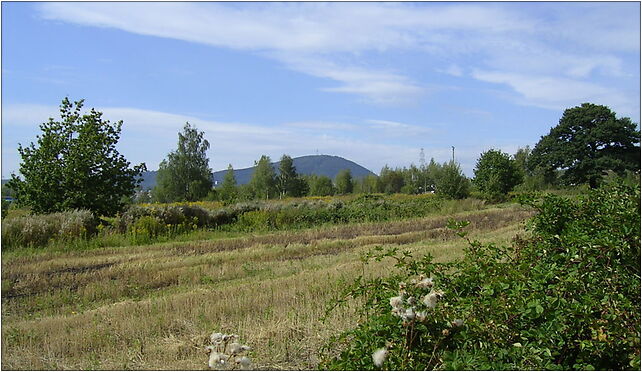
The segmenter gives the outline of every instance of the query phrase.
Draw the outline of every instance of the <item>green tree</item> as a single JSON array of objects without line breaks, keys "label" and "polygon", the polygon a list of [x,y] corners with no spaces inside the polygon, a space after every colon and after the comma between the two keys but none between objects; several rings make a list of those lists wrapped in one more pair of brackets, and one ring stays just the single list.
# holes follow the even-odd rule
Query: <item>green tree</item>
[{"label": "green tree", "polygon": [[474,172],[475,176],[472,183],[483,193],[488,197],[496,199],[506,194],[522,181],[522,175],[514,160],[511,159],[509,155],[498,150],[491,149],[481,154],[477,162]]},{"label": "green tree", "polygon": [[144,163],[130,168],[130,163],[115,149],[120,136],[122,120],[113,124],[102,118],[102,113],[92,109],[87,114],[81,114],[84,100],[71,103],[68,98],[63,98],[60,108],[61,121],[56,121],[52,118],[39,126],[43,134],[37,136],[37,144],[31,143],[27,148],[19,144],[18,151],[22,159],[19,171],[22,179],[13,173],[7,186],[14,190],[17,201],[22,205],[29,206],[34,213],[48,213],[74,209],[88,209],[99,215],[113,215],[123,209],[126,198],[131,198],[145,168]]},{"label": "green tree", "polygon": [[466,176],[463,173],[458,163],[452,161],[444,164],[439,171],[438,177],[436,180],[435,188],[436,193],[446,196],[453,199],[462,199],[468,197],[470,190],[470,182]]},{"label": "green tree", "polygon": [[604,172],[610,170],[622,176],[627,170],[635,171],[640,169],[640,147],[635,145],[640,142],[640,133],[637,129],[637,125],[628,117],[619,118],[606,106],[585,103],[579,106],[565,110],[559,124],[551,129],[548,135],[542,137],[533,150],[528,162],[528,168],[532,171],[540,167],[549,177],[557,170],[563,170],[561,181],[566,184],[575,184],[588,183],[592,188],[596,187]]},{"label": "green tree", "polygon": [[354,184],[351,172],[349,169],[343,169],[336,175],[335,180],[336,189],[337,193],[342,195],[352,193],[354,186]]},{"label": "green tree", "polygon": [[255,168],[249,184],[253,190],[255,198],[260,199],[268,199],[274,197],[277,193],[277,185],[275,173],[271,163],[271,160],[269,156],[263,155],[255,164]]},{"label": "green tree", "polygon": [[280,197],[298,197],[304,195],[306,191],[306,183],[297,173],[296,168],[293,163],[293,159],[287,155],[283,155],[279,164],[278,186]]},{"label": "green tree", "polygon": [[378,176],[370,174],[363,177],[356,179],[354,187],[354,193],[374,193],[378,192],[377,185],[378,180]]},{"label": "green tree", "polygon": [[234,174],[234,170],[231,164],[229,164],[226,174],[225,174],[223,182],[221,186],[219,195],[221,200],[227,203],[232,202],[236,200],[238,195],[237,186],[237,182]]},{"label": "green tree", "polygon": [[404,178],[402,172],[396,169],[394,170],[390,168],[386,164],[382,169],[380,173],[381,191],[389,194],[396,193],[400,192],[404,185]]},{"label": "green tree", "polygon": [[188,201],[195,201],[204,198],[212,188],[212,171],[209,166],[209,160],[206,153],[210,146],[209,142],[204,137],[204,132],[199,131],[186,122],[182,132],[178,132],[178,145],[177,150],[169,153],[166,159],[161,162],[157,176],[157,185],[153,191],[154,199],[161,202]]},{"label": "green tree", "polygon": [[335,190],[332,181],[329,177],[322,175],[310,175],[305,178],[308,184],[309,192],[309,196],[329,196],[334,194]]}]

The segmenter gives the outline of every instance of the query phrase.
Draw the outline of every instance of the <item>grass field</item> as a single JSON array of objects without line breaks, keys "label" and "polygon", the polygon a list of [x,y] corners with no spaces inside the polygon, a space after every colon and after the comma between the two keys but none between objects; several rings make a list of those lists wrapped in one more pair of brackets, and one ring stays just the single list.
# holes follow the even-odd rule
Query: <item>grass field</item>
[{"label": "grass field", "polygon": [[312,229],[255,234],[251,233],[221,239],[172,242],[149,245],[113,247],[71,252],[47,251],[26,255],[2,255],[2,369],[141,369],[196,370],[207,369],[207,356],[204,350],[209,335],[213,330],[239,334],[242,341],[254,348],[251,354],[255,369],[317,369],[320,348],[330,336],[356,324],[357,320],[349,308],[333,312],[325,322],[321,321],[330,300],[341,292],[345,284],[359,275],[383,275],[391,272],[390,260],[363,266],[359,256],[376,245],[398,245],[418,256],[429,252],[441,261],[457,259],[466,243],[445,227],[448,218],[469,220],[470,236],[485,242],[505,243],[523,232],[523,222],[532,212],[512,205],[501,207],[393,222],[328,226]]}]

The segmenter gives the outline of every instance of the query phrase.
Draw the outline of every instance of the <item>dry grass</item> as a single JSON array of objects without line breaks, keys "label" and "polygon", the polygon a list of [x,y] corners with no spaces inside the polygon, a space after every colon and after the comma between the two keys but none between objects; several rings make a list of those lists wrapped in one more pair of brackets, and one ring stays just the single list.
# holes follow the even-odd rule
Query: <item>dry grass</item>
[{"label": "dry grass", "polygon": [[[214,330],[239,334],[244,342],[254,347],[255,369],[317,369],[319,347],[332,335],[354,325],[357,321],[350,310],[334,311],[326,323],[321,322],[328,301],[341,291],[343,282],[350,281],[365,270],[368,276],[389,274],[390,262],[384,261],[363,267],[359,259],[361,254],[375,245],[400,245],[418,255],[430,252],[439,260],[457,259],[466,243],[443,228],[448,217],[433,217],[405,221],[328,227],[292,232],[284,232],[210,241],[158,244],[149,246],[110,248],[64,254],[45,253],[28,257],[13,257],[2,261],[2,369],[205,369],[208,360],[203,350],[208,335]],[[507,242],[521,230],[521,222],[531,213],[517,207],[461,213],[454,217],[471,220],[470,233],[484,241]]]}]

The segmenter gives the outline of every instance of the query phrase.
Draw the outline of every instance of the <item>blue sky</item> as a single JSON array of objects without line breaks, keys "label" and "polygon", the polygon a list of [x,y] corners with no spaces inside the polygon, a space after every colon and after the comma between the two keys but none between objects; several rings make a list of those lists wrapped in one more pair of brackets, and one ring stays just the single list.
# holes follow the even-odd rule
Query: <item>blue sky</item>
[{"label": "blue sky", "polygon": [[132,164],[145,162],[150,170],[157,169],[159,162],[176,147],[177,133],[188,120],[203,132],[212,145],[209,154],[212,170],[249,167],[264,153],[276,160],[285,153],[293,157],[318,153],[344,156],[378,173],[382,166],[406,166],[419,163],[420,148],[424,148],[426,160],[449,161],[452,145],[466,174],[470,176],[480,153],[492,147],[513,154],[519,147],[532,146],[556,124],[565,109],[587,102],[607,105],[619,115],[640,123],[640,2],[619,3],[452,3],[82,3],[74,2],[22,3],[2,2],[2,178],[18,170],[17,143],[25,145],[35,141],[39,124],[57,115],[61,98],[85,99],[85,107],[103,111],[107,119],[125,121],[118,148]]}]

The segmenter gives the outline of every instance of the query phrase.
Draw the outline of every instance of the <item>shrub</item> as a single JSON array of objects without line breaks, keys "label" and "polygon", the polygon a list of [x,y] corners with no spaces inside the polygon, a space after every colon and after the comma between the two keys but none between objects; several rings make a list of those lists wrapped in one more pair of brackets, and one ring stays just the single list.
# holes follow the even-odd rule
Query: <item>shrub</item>
[{"label": "shrub", "polygon": [[70,240],[78,238],[83,238],[96,233],[96,228],[97,222],[90,211],[82,210],[75,210],[71,211],[43,215],[32,215],[7,219],[2,221],[2,245],[6,248],[11,248],[25,246],[44,246],[51,240]]},{"label": "shrub", "polygon": [[[462,261],[436,264],[429,255],[414,261],[407,252],[379,247],[365,256],[364,260],[393,258],[400,271],[386,278],[356,281],[339,303],[350,298],[361,298],[364,304],[360,326],[331,340],[328,347],[340,347],[340,356],[327,358],[320,367],[332,369],[466,369],[488,370],[597,369],[640,369],[640,188],[613,183],[572,200],[556,196],[523,198],[525,203],[535,208],[539,213],[530,223],[532,236],[527,239],[517,237],[509,247],[470,241]],[[434,306],[426,306],[418,301],[437,289],[443,292],[443,297],[436,296]],[[430,276],[434,287],[419,286],[419,275]],[[463,238],[465,223],[453,222],[449,223]]]},{"label": "shrub", "polygon": [[133,243],[142,243],[149,242],[153,238],[166,234],[170,225],[166,225],[158,218],[150,216],[144,216],[135,221],[136,222],[129,226],[129,233]]}]

